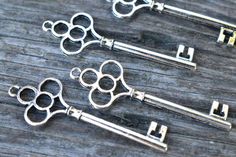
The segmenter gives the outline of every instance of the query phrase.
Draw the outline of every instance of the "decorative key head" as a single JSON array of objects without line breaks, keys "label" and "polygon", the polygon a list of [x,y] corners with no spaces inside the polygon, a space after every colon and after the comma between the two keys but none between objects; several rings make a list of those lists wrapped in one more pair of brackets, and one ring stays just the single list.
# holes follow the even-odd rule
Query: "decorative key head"
[{"label": "decorative key head", "polygon": [[[14,86],[10,87],[9,91],[9,95],[13,97],[16,97],[20,103],[26,106],[27,106],[24,113],[24,117],[27,123],[33,126],[37,126],[45,124],[50,118],[56,114],[61,113],[67,113],[67,110],[69,107],[65,102],[62,97],[62,92],[63,88],[62,84],[58,79],[52,78],[47,78],[40,83],[37,90],[35,87],[29,86],[20,87],[18,86]],[[56,101],[56,99],[58,99],[64,107],[65,109],[52,110]],[[34,111],[42,113],[45,116],[38,118],[34,117],[33,120],[30,114],[33,110]],[[48,87],[49,84],[57,87],[52,88],[54,89],[58,88],[57,89],[57,92],[53,91],[51,90],[53,89]],[[42,101],[46,99],[48,101]],[[37,114],[33,116],[39,116]]]},{"label": "decorative key head", "polygon": [[60,38],[62,38],[60,45],[60,47],[65,54],[68,55],[74,55],[79,53],[83,51],[84,48],[92,44],[100,43],[100,40],[103,38],[95,31],[94,26],[94,21],[92,17],[89,14],[85,13],[77,13],[71,18],[70,23],[66,22],[67,21],[60,20],[55,22],[49,21],[45,21],[42,26],[43,30],[46,31],[51,31],[54,36]]},{"label": "decorative key head", "polygon": [[163,8],[163,4],[156,2],[153,0],[113,0],[113,4],[112,8],[114,15],[118,17],[119,18],[126,18],[130,17],[138,10],[144,8],[148,8],[152,9],[154,8],[159,11],[161,11],[165,8]]},{"label": "decorative key head", "polygon": [[[106,60],[100,67],[99,71],[96,70],[91,68],[88,68],[82,71],[78,68],[77,67],[72,69],[70,74],[72,79],[79,79],[80,82],[84,87],[91,88],[90,92],[89,93],[89,100],[92,106],[96,109],[101,109],[106,108],[111,106],[114,101],[123,96],[131,96],[133,91],[134,90],[125,83],[123,73],[123,68],[119,62],[112,60]],[[99,103],[94,100],[94,95],[95,97],[97,91],[101,93],[109,95],[109,100],[108,100],[104,103]],[[119,85],[124,86],[125,90],[121,92],[119,90],[117,93],[117,89]],[[116,72],[106,72],[108,71],[106,70],[111,68],[111,65],[114,71],[115,71],[115,67],[117,69]],[[86,80],[86,75],[89,75],[88,80]],[[91,78],[93,74],[94,78]]]}]

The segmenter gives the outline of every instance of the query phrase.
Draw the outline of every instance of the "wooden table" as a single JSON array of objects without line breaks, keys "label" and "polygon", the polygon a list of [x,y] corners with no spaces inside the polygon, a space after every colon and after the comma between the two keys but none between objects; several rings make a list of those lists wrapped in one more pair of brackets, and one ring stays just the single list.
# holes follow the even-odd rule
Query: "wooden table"
[{"label": "wooden table", "polygon": [[[111,12],[111,4],[103,0],[0,0],[0,78],[0,152],[1,156],[65,156],[94,157],[99,156],[104,157],[113,156],[158,157],[171,157],[176,156],[180,157],[201,156],[236,157],[236,130],[234,126],[236,122],[236,49],[217,45],[218,30],[211,27],[195,23],[171,16],[142,11],[132,19],[126,20],[121,20],[114,17]],[[125,80],[133,87],[200,111],[208,113],[213,99],[230,105],[229,120],[233,125],[232,132],[227,132],[208,126],[184,116],[163,109],[157,109],[130,99],[120,99],[109,111],[93,111],[87,100],[88,90],[81,87],[79,83],[69,78],[69,70],[75,66],[98,68],[102,62],[108,59],[114,59],[121,62],[125,70]],[[16,99],[9,97],[7,93],[9,86],[13,84],[37,86],[39,82],[47,77],[55,77],[61,80],[64,85],[64,97],[67,103],[75,106],[95,115],[120,125],[145,134],[151,121],[156,121],[169,127],[166,142],[170,148],[165,154],[96,127],[64,116],[58,116],[43,127],[31,127],[24,121],[23,114],[25,107],[18,103]],[[81,55],[68,57],[63,54],[59,48],[59,39],[55,39],[50,33],[43,32],[41,28],[42,22],[48,19],[55,21],[60,19],[69,20],[76,12],[88,12],[95,18],[95,28],[100,34],[142,47],[151,49],[170,55],[175,55],[179,43],[196,48],[194,60],[198,65],[198,71],[187,70],[147,61],[135,56],[128,55],[121,51],[114,52],[101,48],[88,48]],[[166,3],[236,23],[236,0],[200,0],[196,1],[178,0],[173,0]]]}]

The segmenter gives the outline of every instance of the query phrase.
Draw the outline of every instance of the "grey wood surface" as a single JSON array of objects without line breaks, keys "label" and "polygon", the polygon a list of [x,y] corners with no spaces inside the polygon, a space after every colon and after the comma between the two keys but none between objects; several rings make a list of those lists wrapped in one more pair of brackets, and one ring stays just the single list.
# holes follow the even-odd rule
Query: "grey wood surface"
[{"label": "grey wood surface", "polygon": [[[114,17],[111,12],[111,4],[103,0],[0,0],[0,138],[0,156],[65,156],[94,157],[98,156],[105,157],[112,156],[159,157],[186,157],[193,156],[236,157],[236,151],[236,96],[236,49],[219,46],[215,42],[218,36],[218,30],[208,26],[198,24],[167,15],[161,15],[147,11],[142,11],[131,20],[121,20]],[[123,99],[118,102],[109,110],[105,112],[92,110],[87,98],[88,90],[81,87],[78,82],[69,79],[69,70],[75,66],[98,68],[102,62],[108,59],[114,59],[121,62],[125,70],[125,78],[128,84],[136,88],[200,111],[208,113],[213,100],[217,100],[230,105],[229,121],[233,123],[233,128],[231,132],[225,132],[180,115],[165,110],[157,109],[141,103],[127,99]],[[169,127],[166,143],[168,143],[169,149],[167,153],[162,153],[91,125],[63,116],[59,116],[43,127],[31,127],[24,121],[23,114],[25,107],[19,104],[16,99],[9,97],[7,92],[10,85],[15,84],[37,86],[39,82],[47,77],[55,77],[61,80],[64,85],[64,97],[68,104],[75,106],[110,121],[145,134],[148,128],[150,121],[154,120]],[[198,68],[196,72],[147,61],[120,51],[114,52],[100,48],[88,48],[81,55],[70,57],[63,55],[59,48],[59,39],[55,39],[51,34],[42,31],[41,26],[43,22],[48,19],[55,21],[60,19],[68,21],[75,12],[88,12],[94,17],[96,30],[103,35],[140,46],[153,49],[166,54],[174,55],[179,43],[194,47],[196,51],[194,61],[198,63]],[[236,0],[173,0],[164,2],[172,5],[198,12],[236,23]]]}]

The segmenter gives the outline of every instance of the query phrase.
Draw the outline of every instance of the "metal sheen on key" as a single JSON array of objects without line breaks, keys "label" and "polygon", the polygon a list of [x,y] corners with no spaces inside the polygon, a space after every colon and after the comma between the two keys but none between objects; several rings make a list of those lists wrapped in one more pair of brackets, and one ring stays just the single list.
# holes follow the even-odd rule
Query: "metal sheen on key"
[{"label": "metal sheen on key", "polygon": [[162,62],[162,63],[169,64],[179,67],[182,67],[190,69],[196,69],[197,64],[192,62],[194,53],[193,54],[194,49],[190,48],[187,54],[183,55],[185,52],[178,53],[174,56],[170,56],[160,53],[145,49],[134,46],[121,42],[119,42],[113,39],[109,39],[100,35],[95,31],[94,26],[94,20],[89,14],[85,13],[76,13],[71,19],[69,23],[65,21],[60,20],[55,22],[49,21],[45,21],[42,26],[44,31],[50,31],[55,37],[62,38],[60,45],[61,50],[67,55],[74,55],[78,54],[84,50],[87,46],[96,44],[110,49],[111,50],[121,50],[133,54],[140,56],[144,58]]},{"label": "metal sheen on key", "polygon": [[235,46],[236,42],[236,24],[234,24],[221,20],[204,15],[190,11],[176,7],[168,5],[164,3],[161,3],[157,1],[153,0],[106,0],[109,2],[113,2],[113,6],[112,9],[115,16],[119,18],[123,18],[130,17],[135,14],[138,10],[145,8],[150,8],[150,10],[156,11],[162,13],[167,13],[171,15],[175,15],[188,19],[194,20],[203,23],[203,22],[209,25],[211,25],[217,28],[220,28],[220,33],[217,42],[220,43],[225,43],[229,46]]},{"label": "metal sheen on key", "polygon": [[[9,95],[18,99],[18,101],[26,107],[24,114],[24,118],[27,123],[32,126],[39,126],[44,124],[48,122],[48,120],[58,114],[63,114],[94,125],[96,126],[112,132],[116,134],[120,135],[137,142],[153,148],[159,150],[163,152],[167,152],[167,144],[163,143],[167,132],[167,127],[162,124],[158,130],[159,125],[155,122],[151,122],[150,126],[146,135],[141,134],[125,128],[115,124],[94,116],[67,104],[64,100],[62,96],[62,92],[63,88],[61,81],[57,79],[53,78],[46,78],[39,84],[38,88],[31,86],[23,86],[25,87],[14,86],[10,87],[9,91]],[[56,109],[58,110],[53,109],[56,105],[56,100],[59,100],[63,109]],[[23,96],[26,92],[32,95],[28,97]],[[33,113],[31,112],[35,113],[33,118],[29,115]],[[49,102],[42,100],[48,98]],[[52,91],[52,89],[59,89],[57,91]],[[52,85],[56,87],[52,88]],[[42,112],[43,114],[38,114]]]},{"label": "metal sheen on key", "polygon": [[[128,86],[124,80],[123,72],[123,68],[121,64],[114,60],[107,60],[100,66],[99,71],[91,68],[84,69],[82,72],[80,68],[76,67],[72,69],[70,75],[72,79],[80,80],[79,81],[84,87],[91,88],[90,92],[88,97],[91,104],[95,109],[102,109],[110,107],[118,98],[126,96],[145,102],[149,105],[160,108],[164,108],[187,116],[191,117],[213,126],[229,131],[232,126],[230,122],[226,121],[228,114],[229,106],[225,104],[221,105],[219,102],[215,101],[213,103],[209,115],[200,112],[169,101],[146,93],[135,89]],[[101,102],[94,99],[94,98],[98,93],[109,95],[107,99]],[[117,91],[119,85],[125,88],[123,92]],[[109,67],[112,67],[110,71],[108,71]]]}]

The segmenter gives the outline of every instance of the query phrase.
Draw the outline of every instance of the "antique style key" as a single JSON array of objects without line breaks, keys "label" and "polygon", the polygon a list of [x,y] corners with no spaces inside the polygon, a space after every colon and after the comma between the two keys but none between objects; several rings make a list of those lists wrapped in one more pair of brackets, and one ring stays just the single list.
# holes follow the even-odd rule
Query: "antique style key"
[{"label": "antique style key", "polygon": [[178,54],[174,57],[159,53],[148,50],[123,43],[116,41],[113,39],[109,39],[102,36],[97,33],[94,28],[94,20],[89,14],[85,13],[77,13],[71,18],[70,23],[60,20],[55,22],[49,21],[45,21],[42,27],[44,31],[51,31],[54,36],[62,38],[60,45],[60,47],[66,55],[75,55],[80,53],[85,48],[90,45],[97,44],[102,47],[106,47],[112,50],[120,50],[128,52],[132,54],[138,55],[143,57],[149,59],[156,61],[161,61],[162,63],[175,65],[176,66],[184,67],[190,69],[196,69],[196,63],[193,63],[192,60],[194,54],[187,52],[187,55],[183,55],[180,58]]},{"label": "antique style key", "polygon": [[112,8],[114,15],[118,17],[119,18],[131,17],[135,12],[143,8],[150,8],[150,10],[153,10],[162,13],[167,13],[171,15],[175,15],[188,19],[194,20],[203,23],[203,22],[209,25],[211,25],[221,29],[219,37],[217,41],[219,43],[225,43],[229,46],[234,46],[236,43],[236,25],[231,23],[204,15],[190,11],[182,9],[162,3],[158,2],[154,0],[106,0],[109,2],[113,1],[113,6]]},{"label": "antique style key", "polygon": [[[155,122],[151,122],[149,129],[146,135],[141,134],[125,128],[104,120],[79,110],[72,106],[69,106],[64,100],[62,96],[62,92],[63,88],[62,83],[58,79],[52,78],[47,78],[40,83],[37,90],[35,87],[29,86],[20,87],[18,86],[12,86],[9,90],[9,95],[17,98],[20,103],[26,106],[26,109],[24,113],[24,117],[26,122],[30,125],[35,126],[39,126],[44,124],[52,117],[57,114],[64,114],[94,125],[104,129],[123,136],[132,140],[164,152],[167,151],[167,144],[164,143],[165,136],[167,132],[167,127],[162,125],[158,130],[159,125]],[[62,107],[59,109],[55,109],[57,100],[61,101],[60,102]],[[51,89],[58,89],[56,92]],[[30,116],[33,111],[34,115]],[[56,87],[52,88],[52,85]],[[42,101],[44,100],[50,100],[48,101]]]},{"label": "antique style key", "polygon": [[[101,109],[106,108],[111,106],[113,102],[119,98],[124,96],[128,96],[145,102],[150,105],[160,108],[164,108],[187,116],[191,117],[213,126],[224,129],[228,131],[231,129],[231,123],[226,121],[228,114],[228,105],[225,104],[221,105],[218,101],[214,101],[209,115],[194,110],[177,104],[163,99],[158,97],[153,96],[137,90],[128,86],[124,80],[123,73],[123,68],[119,62],[112,60],[108,60],[103,63],[98,72],[94,69],[88,68],[82,71],[76,67],[72,69],[70,74],[71,78],[79,80],[81,84],[85,87],[91,88],[89,95],[89,100],[92,106],[97,109]],[[103,100],[97,100],[96,96],[100,93],[106,94],[103,96],[108,96]],[[123,92],[119,90],[119,85],[121,85],[125,88]]]}]

